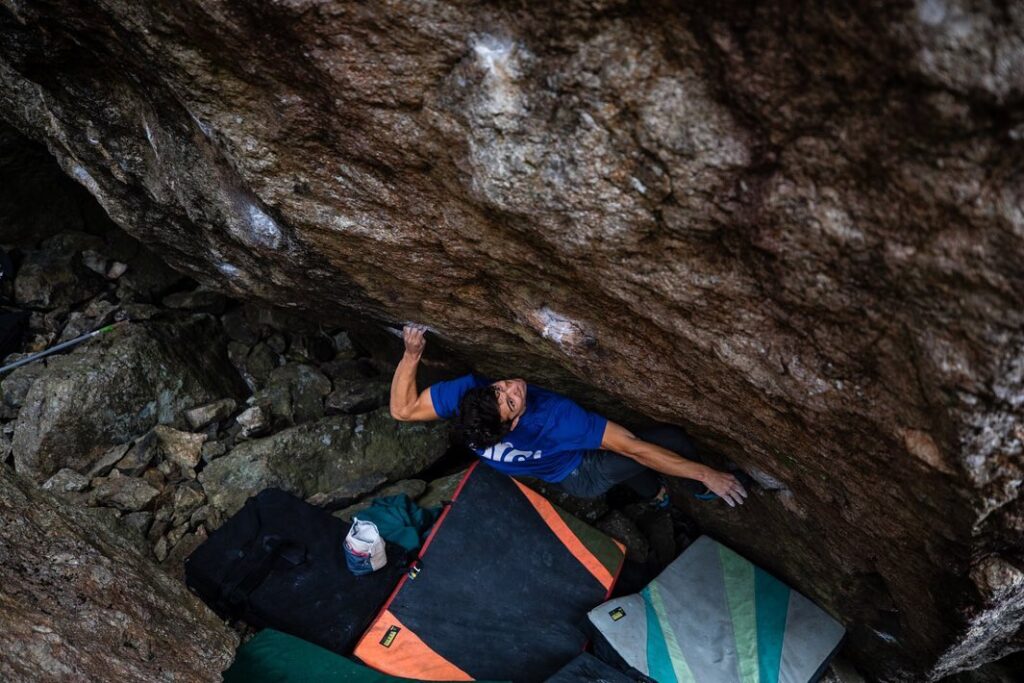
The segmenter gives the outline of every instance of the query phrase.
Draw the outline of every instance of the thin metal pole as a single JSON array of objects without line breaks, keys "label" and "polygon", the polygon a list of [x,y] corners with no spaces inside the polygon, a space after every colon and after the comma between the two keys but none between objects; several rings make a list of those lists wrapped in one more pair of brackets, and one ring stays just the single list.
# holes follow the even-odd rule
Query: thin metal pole
[{"label": "thin metal pole", "polygon": [[76,345],[101,334],[113,330],[114,328],[127,322],[128,321],[121,321],[106,326],[64,342],[11,363],[0,368],[0,374],[43,358],[60,351]]}]

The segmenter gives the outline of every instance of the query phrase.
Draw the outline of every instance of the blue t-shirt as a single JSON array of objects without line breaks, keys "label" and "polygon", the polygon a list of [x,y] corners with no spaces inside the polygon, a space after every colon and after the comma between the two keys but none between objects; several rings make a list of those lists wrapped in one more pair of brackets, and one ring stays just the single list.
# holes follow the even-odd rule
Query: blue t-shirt
[{"label": "blue t-shirt", "polygon": [[[607,422],[605,418],[585,410],[568,398],[535,386],[527,384],[526,409],[515,428],[503,437],[500,442],[486,449],[476,449],[476,454],[497,470],[506,474],[531,476],[550,482],[559,482],[578,467],[585,452],[600,448]],[[493,383],[477,375],[466,375],[456,379],[438,383],[430,387],[430,394],[435,412],[443,419],[456,416],[461,398],[471,388]]]}]

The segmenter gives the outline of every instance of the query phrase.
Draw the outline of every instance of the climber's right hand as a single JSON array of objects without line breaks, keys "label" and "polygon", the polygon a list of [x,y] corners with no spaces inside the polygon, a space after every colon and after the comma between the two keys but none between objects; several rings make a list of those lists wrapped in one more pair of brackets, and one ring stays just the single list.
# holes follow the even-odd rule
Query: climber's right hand
[{"label": "climber's right hand", "polygon": [[403,329],[402,334],[405,350],[405,354],[412,357],[417,360],[421,357],[426,345],[425,334],[426,329],[425,326],[414,324],[406,324]]}]

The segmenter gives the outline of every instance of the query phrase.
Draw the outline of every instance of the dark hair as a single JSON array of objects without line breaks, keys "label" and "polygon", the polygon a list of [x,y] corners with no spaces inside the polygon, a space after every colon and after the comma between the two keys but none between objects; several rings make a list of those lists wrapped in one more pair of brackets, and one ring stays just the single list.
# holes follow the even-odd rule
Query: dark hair
[{"label": "dark hair", "polygon": [[467,391],[460,400],[458,412],[452,423],[452,431],[455,439],[470,448],[486,448],[495,444],[510,430],[511,421],[502,421],[500,416],[496,391],[492,385],[473,388]]}]

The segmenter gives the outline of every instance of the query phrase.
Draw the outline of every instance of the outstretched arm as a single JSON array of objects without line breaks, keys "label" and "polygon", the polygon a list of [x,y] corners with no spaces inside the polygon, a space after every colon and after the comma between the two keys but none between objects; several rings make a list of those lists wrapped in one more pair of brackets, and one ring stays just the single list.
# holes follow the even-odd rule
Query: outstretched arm
[{"label": "outstretched arm", "polygon": [[732,475],[690,460],[659,446],[639,439],[628,430],[614,422],[608,421],[600,447],[633,459],[654,470],[668,475],[693,479],[701,482],[730,505],[742,504],[747,492],[737,479]]},{"label": "outstretched arm", "polygon": [[407,324],[403,329],[403,338],[405,349],[403,356],[396,369],[391,383],[390,400],[390,411],[393,418],[400,421],[428,421],[440,419],[434,409],[429,388],[420,393],[417,392],[416,381],[416,371],[425,346],[424,328]]}]

